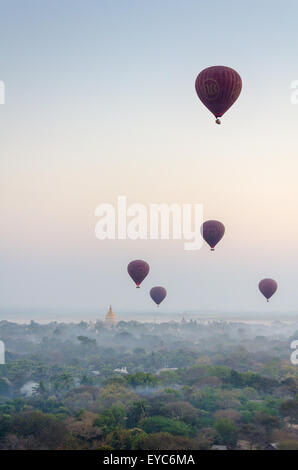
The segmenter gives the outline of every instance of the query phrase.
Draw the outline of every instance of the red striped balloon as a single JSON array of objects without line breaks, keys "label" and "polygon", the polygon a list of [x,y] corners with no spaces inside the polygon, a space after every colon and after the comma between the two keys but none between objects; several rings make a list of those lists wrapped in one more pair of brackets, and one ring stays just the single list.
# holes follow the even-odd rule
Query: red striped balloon
[{"label": "red striped balloon", "polygon": [[200,72],[196,79],[195,86],[198,97],[209,110],[213,113],[216,118],[216,123],[220,124],[220,117],[232,106],[239,96],[242,88],[242,81],[240,75],[232,68],[224,66],[213,66],[207,68]]}]

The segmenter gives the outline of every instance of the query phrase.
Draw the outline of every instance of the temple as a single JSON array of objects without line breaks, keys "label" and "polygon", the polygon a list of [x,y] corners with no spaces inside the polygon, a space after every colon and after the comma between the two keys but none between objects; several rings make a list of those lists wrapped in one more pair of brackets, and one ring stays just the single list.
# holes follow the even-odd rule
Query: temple
[{"label": "temple", "polygon": [[105,317],[104,324],[107,326],[112,326],[117,324],[116,316],[115,315],[112,309],[112,306],[110,306],[108,311]]}]

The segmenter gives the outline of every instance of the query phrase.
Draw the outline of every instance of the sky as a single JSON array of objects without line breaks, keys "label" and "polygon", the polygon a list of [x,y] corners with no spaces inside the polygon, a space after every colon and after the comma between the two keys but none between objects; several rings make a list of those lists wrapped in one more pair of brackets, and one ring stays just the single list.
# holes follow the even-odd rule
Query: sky
[{"label": "sky", "polygon": [[[297,18],[297,1],[216,1],[211,2],[166,0],[52,0],[48,2],[36,0],[2,0],[0,20],[0,78],[6,86],[6,103],[0,106],[0,195],[1,230],[0,259],[0,310],[2,318],[12,319],[13,312],[55,312],[56,318],[64,312],[78,311],[84,319],[92,310],[103,316],[111,303],[116,312],[147,312],[154,309],[148,293],[153,285],[164,285],[169,295],[159,310],[159,314],[177,311],[275,313],[282,319],[287,312],[297,312],[298,219],[297,208],[298,145],[297,140],[298,106],[291,103],[291,82],[298,79],[297,51],[298,47]],[[126,195],[129,204],[176,203],[204,204],[204,218],[221,220],[226,225],[226,234],[213,254],[205,244],[199,251],[185,251],[180,240],[98,240],[95,236],[95,208],[102,203],[116,204],[118,195]],[[223,118],[222,126],[215,125],[213,117],[197,98],[194,86],[196,75],[210,65],[227,65],[239,71],[244,86],[238,100]],[[137,292],[125,269],[131,259],[146,259],[152,271]],[[277,279],[279,290],[268,305],[257,290],[258,281],[266,276]]]}]

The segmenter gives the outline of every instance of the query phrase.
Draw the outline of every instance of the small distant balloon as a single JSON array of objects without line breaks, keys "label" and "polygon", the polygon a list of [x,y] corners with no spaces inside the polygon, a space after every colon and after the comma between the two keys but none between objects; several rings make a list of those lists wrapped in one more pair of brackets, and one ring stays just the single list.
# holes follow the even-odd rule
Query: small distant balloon
[{"label": "small distant balloon", "polygon": [[225,232],[225,226],[221,222],[214,220],[211,220],[204,222],[201,228],[201,232],[204,239],[209,245],[211,249],[211,251],[214,251],[214,249],[217,244],[222,238]]},{"label": "small distant balloon", "polygon": [[196,79],[195,86],[198,97],[202,102],[214,115],[216,119],[215,123],[220,124],[221,122],[219,118],[232,106],[239,96],[242,88],[242,81],[240,75],[232,68],[224,66],[213,66],[207,68],[200,72]]},{"label": "small distant balloon", "polygon": [[156,286],[150,289],[150,295],[153,300],[157,305],[158,306],[165,298],[167,294],[167,292],[165,288],[160,286]]},{"label": "small distant balloon", "polygon": [[259,289],[260,291],[264,296],[267,300],[268,303],[269,301],[269,300],[273,295],[276,291],[278,287],[278,285],[276,281],[272,279],[268,278],[264,279],[259,282]]},{"label": "small distant balloon", "polygon": [[128,265],[127,270],[130,276],[136,284],[136,287],[139,288],[141,283],[145,279],[149,272],[150,268],[148,263],[142,260],[133,260],[135,261],[131,261]]}]

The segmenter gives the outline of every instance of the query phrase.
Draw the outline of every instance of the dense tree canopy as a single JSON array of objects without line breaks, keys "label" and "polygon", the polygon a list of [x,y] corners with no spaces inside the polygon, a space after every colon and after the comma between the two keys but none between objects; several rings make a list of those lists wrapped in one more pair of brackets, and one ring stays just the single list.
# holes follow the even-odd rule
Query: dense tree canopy
[{"label": "dense tree canopy", "polygon": [[6,345],[6,364],[0,367],[0,449],[209,449],[214,445],[224,445],[229,448],[266,449],[274,442],[281,448],[297,449],[298,435],[298,368],[289,362],[289,339],[294,334],[289,326],[254,326],[221,322],[202,324],[194,322],[153,324],[133,322],[121,322],[113,328],[106,328],[99,320],[91,329],[89,323],[40,325],[34,322],[27,326],[0,321],[0,336]]}]

